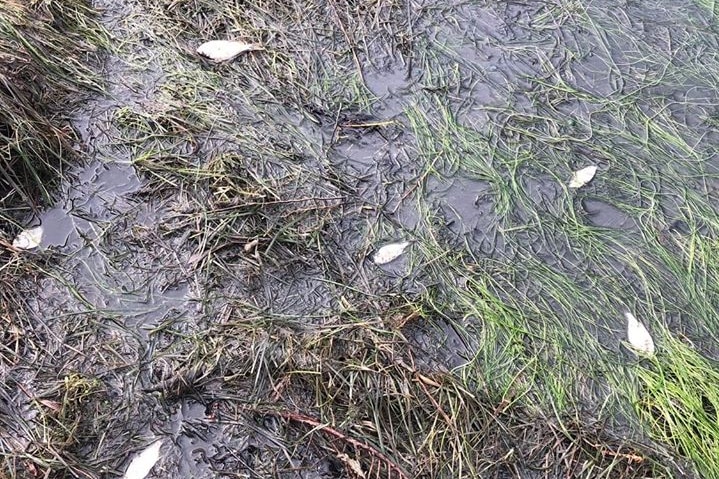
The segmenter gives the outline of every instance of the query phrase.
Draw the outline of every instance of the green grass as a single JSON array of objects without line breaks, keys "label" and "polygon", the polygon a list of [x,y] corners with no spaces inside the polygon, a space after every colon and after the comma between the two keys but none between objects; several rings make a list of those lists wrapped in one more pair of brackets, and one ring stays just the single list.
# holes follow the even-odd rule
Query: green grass
[{"label": "green grass", "polygon": [[[454,291],[453,313],[463,318],[468,336],[479,338],[477,356],[459,371],[466,383],[499,392],[518,390],[519,404],[571,415],[590,406],[603,421],[626,414],[627,405],[623,395],[634,383],[631,355],[621,343],[625,336],[622,309],[638,310],[655,333],[660,349],[674,343],[673,336],[693,338],[700,350],[691,351],[698,362],[687,375],[683,389],[705,390],[717,370],[701,356],[717,353],[711,339],[716,337],[716,214],[708,187],[715,179],[707,169],[713,150],[701,134],[670,113],[670,102],[645,90],[697,80],[698,65],[686,70],[686,63],[647,54],[644,61],[664,62],[661,76],[629,93],[617,91],[605,98],[577,89],[549,62],[547,77],[530,80],[533,112],[491,108],[489,125],[462,121],[462,105],[452,110],[453,97],[445,93],[427,94],[407,110],[421,156],[426,162],[425,176],[430,179],[460,176],[478,180],[488,185],[493,216],[482,225],[502,238],[502,248],[485,259],[471,251],[478,246],[465,242],[466,254],[456,254],[457,242],[447,243],[431,202],[418,198],[423,221],[422,264],[434,281],[450,289],[457,283],[464,286]],[[679,454],[692,459],[704,477],[716,477],[719,471],[713,463],[713,419],[696,413],[691,417],[699,434],[684,429],[660,434],[647,425],[646,412],[628,420],[640,434],[642,429],[661,443],[680,448]],[[581,200],[599,199],[633,220],[635,231],[616,231],[588,223]],[[607,37],[630,38],[639,53],[651,51],[644,38],[620,27],[608,27],[600,12],[584,10],[582,18],[606,45]],[[572,170],[599,163],[601,168],[593,183],[577,192],[565,188]],[[554,183],[551,200],[539,203],[527,192],[529,182]],[[591,104],[592,115],[569,116],[555,105],[576,102]],[[682,418],[682,407],[663,407],[666,424]],[[695,105],[688,101],[682,107],[703,119],[707,112],[701,99]],[[672,394],[672,400],[692,408],[690,395]],[[642,381],[659,389],[657,378],[645,374]],[[677,352],[673,349],[659,354],[668,363]],[[446,311],[444,303],[435,300],[437,310]],[[531,58],[535,52],[514,50]],[[460,75],[472,75],[470,65]],[[673,439],[675,433],[688,439]]]},{"label": "green grass", "polygon": [[656,360],[646,365],[638,365],[633,372],[636,378],[637,386],[631,393],[630,397],[638,415],[652,436],[657,440],[672,446],[681,454],[690,458],[695,464],[704,477],[715,477],[719,466],[717,459],[719,428],[717,420],[717,408],[719,404],[715,385],[719,375],[716,363],[704,357],[690,344],[667,336],[667,340],[663,344],[664,352],[657,356]]}]

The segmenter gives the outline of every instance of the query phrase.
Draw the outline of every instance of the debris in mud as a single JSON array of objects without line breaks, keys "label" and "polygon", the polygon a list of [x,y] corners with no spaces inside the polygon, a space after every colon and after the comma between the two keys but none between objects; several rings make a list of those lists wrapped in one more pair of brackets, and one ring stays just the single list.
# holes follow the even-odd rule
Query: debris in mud
[{"label": "debris in mud", "polygon": [[354,475],[352,476],[361,479],[366,479],[366,476],[359,461],[355,459],[350,458],[348,454],[341,453],[336,456],[347,468]]},{"label": "debris in mud", "polygon": [[383,246],[376,251],[372,259],[375,264],[380,265],[389,263],[393,261],[403,254],[404,250],[409,246],[410,242],[408,241],[402,241],[404,242],[393,243]]},{"label": "debris in mud", "polygon": [[126,472],[123,477],[123,479],[144,479],[150,472],[159,459],[160,455],[160,450],[163,440],[158,440],[153,443],[135,457],[131,462]]},{"label": "debris in mud", "polygon": [[593,165],[581,169],[574,172],[568,184],[569,188],[580,188],[584,186],[591,181],[594,177],[597,171],[598,167]]},{"label": "debris in mud", "polygon": [[256,249],[259,244],[259,239],[255,238],[244,245],[243,250],[247,253],[249,253]]},{"label": "debris in mud", "polygon": [[655,348],[652,338],[645,326],[640,322],[636,318],[631,312],[625,312],[625,317],[628,321],[627,334],[629,342],[633,349],[638,352],[650,356],[654,354]]},{"label": "debris in mud", "polygon": [[254,43],[247,43],[239,41],[217,40],[213,40],[202,44],[197,49],[197,53],[216,62],[224,62],[232,60],[243,53],[251,51],[263,50],[262,45]]},{"label": "debris in mud", "polygon": [[43,230],[42,226],[38,226],[20,232],[17,237],[13,241],[12,246],[22,250],[29,250],[37,248],[41,243],[43,235]]}]

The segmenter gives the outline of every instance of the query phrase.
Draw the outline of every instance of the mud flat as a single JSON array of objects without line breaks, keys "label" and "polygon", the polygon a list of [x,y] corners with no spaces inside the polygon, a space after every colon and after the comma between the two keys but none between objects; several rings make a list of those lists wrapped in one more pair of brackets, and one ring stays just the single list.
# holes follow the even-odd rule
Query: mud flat
[{"label": "mud flat", "polygon": [[[719,169],[717,130],[718,22],[706,3],[657,0],[647,5],[585,2],[290,1],[286,2],[100,1],[90,5],[68,0],[27,7],[11,1],[0,7],[0,61],[12,68],[0,74],[1,230],[0,243],[0,477],[122,477],[135,456],[161,442],[159,458],[147,477],[240,478],[620,478],[719,477],[718,379]],[[258,46],[219,63],[196,52],[209,40],[238,40]],[[38,225],[44,228],[40,246],[27,250],[11,246],[20,231]],[[637,348],[627,312],[650,338],[655,350]]]}]

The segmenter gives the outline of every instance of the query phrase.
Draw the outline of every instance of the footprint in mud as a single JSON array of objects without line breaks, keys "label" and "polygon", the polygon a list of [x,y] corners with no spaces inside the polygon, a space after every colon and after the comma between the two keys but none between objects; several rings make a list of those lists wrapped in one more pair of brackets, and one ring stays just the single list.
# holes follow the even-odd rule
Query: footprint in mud
[{"label": "footprint in mud", "polygon": [[175,409],[169,421],[170,429],[173,433],[175,443],[179,450],[179,456],[176,472],[183,477],[192,477],[196,478],[213,477],[211,464],[213,456],[218,452],[217,446],[221,441],[221,428],[207,417],[207,407],[200,402],[193,399],[185,398],[179,404],[175,405]]},{"label": "footprint in mud", "polygon": [[629,231],[639,230],[635,219],[620,209],[606,202],[596,199],[585,198],[581,202],[582,209],[586,213],[585,217],[591,225],[602,228],[619,229]]}]

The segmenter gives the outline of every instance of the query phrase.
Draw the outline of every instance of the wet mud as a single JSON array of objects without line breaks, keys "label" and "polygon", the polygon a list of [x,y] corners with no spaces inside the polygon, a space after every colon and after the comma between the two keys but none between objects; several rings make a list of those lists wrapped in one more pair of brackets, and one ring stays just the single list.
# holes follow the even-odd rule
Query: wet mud
[{"label": "wet mud", "polygon": [[[298,353],[284,337],[301,337],[311,327],[343,328],[348,317],[363,318],[350,304],[372,311],[390,310],[400,299],[452,295],[427,265],[433,261],[414,243],[400,260],[381,267],[371,263],[371,252],[381,243],[425,238],[428,215],[439,243],[481,268],[486,265],[496,294],[520,310],[527,297],[567,319],[571,305],[551,294],[551,286],[536,279],[526,265],[567,275],[582,289],[604,288],[627,299],[641,294],[641,280],[624,258],[645,253],[640,245],[646,218],[638,214],[651,191],[664,208],[665,222],[654,229],[671,243],[693,231],[683,218],[677,185],[661,183],[663,169],[677,169],[689,177],[700,171],[717,171],[713,118],[719,99],[704,79],[691,76],[663,82],[697,57],[683,35],[706,27],[700,15],[681,14],[697,24],[676,24],[672,2],[652,2],[662,6],[648,18],[650,7],[594,2],[574,9],[541,2],[424,3],[407,5],[413,40],[404,52],[392,41],[373,46],[358,56],[370,102],[366,110],[277,104],[258,115],[232,96],[241,93],[217,91],[206,100],[228,110],[239,127],[265,132],[268,150],[286,152],[286,158],[268,158],[209,129],[191,137],[181,124],[153,124],[155,111],[182,106],[165,104],[169,68],[154,54],[152,38],[136,49],[134,63],[111,52],[104,71],[108,90],[73,112],[73,126],[79,134],[85,161],[74,166],[56,193],[56,202],[26,222],[46,228],[41,253],[53,275],[26,286],[29,310],[61,347],[46,353],[33,382],[79,370],[102,383],[87,386],[104,399],[94,424],[76,423],[89,432],[80,439],[76,455],[108,477],[118,477],[128,459],[112,452],[139,448],[152,437],[165,437],[162,460],[152,477],[346,477],[346,466],[309,440],[309,427],[290,427],[284,417],[243,401],[262,387],[281,397],[283,384],[255,384],[237,378],[301,365],[286,358]],[[427,322],[406,312],[380,321],[398,323],[418,368],[427,373],[459,370],[478,354],[481,319],[448,309],[443,317]],[[625,136],[622,112],[606,111],[606,98],[631,99],[647,116],[662,115],[689,128],[696,164],[665,165],[652,163],[652,147]],[[456,121],[492,146],[480,152],[467,140],[432,145],[436,158],[427,158],[408,112],[434,101],[452,111]],[[252,338],[253,344],[268,344],[257,364],[242,367],[243,353],[231,349],[212,352],[212,332],[222,331],[265,314],[272,325],[266,337]],[[174,162],[189,170],[239,157],[244,160],[191,192],[173,173],[144,163]],[[616,338],[622,327],[585,297],[588,314],[597,316],[596,324],[566,327],[594,335],[607,349],[618,350]],[[101,5],[105,27],[121,36],[127,18],[145,15],[143,1]],[[255,190],[240,198],[225,195],[231,187],[285,177],[294,187],[291,197]],[[635,154],[656,183],[643,182],[639,190],[627,191],[625,171],[612,160]],[[610,264],[598,264],[580,249],[582,227],[604,238]],[[587,163],[601,164],[598,176],[585,188],[567,193],[570,172]],[[213,75],[232,75],[231,67],[208,67],[186,53],[177,64]],[[166,149],[160,154],[131,145],[156,134]],[[562,87],[583,92],[584,101],[562,97]],[[588,409],[602,394],[601,385],[586,395]],[[205,214],[197,198],[217,206],[215,216]],[[492,477],[516,477],[516,472],[497,466]],[[91,430],[103,430],[101,447],[93,448]],[[716,193],[716,186],[696,184],[696,194]],[[702,345],[700,332],[687,325],[685,333]],[[521,477],[551,477],[529,467]],[[467,288],[467,278],[455,277],[453,288]],[[109,342],[118,356],[109,358],[102,347]],[[28,371],[6,380],[27,383]],[[679,311],[667,311],[670,324],[682,317]],[[682,142],[676,142],[676,156],[687,156]],[[659,56],[646,63],[647,45]],[[446,159],[444,149],[456,149],[456,159]],[[317,174],[306,178],[294,164]],[[28,407],[19,396],[12,407]],[[648,141],[652,133],[631,132]],[[322,398],[303,398],[308,405]]]}]

